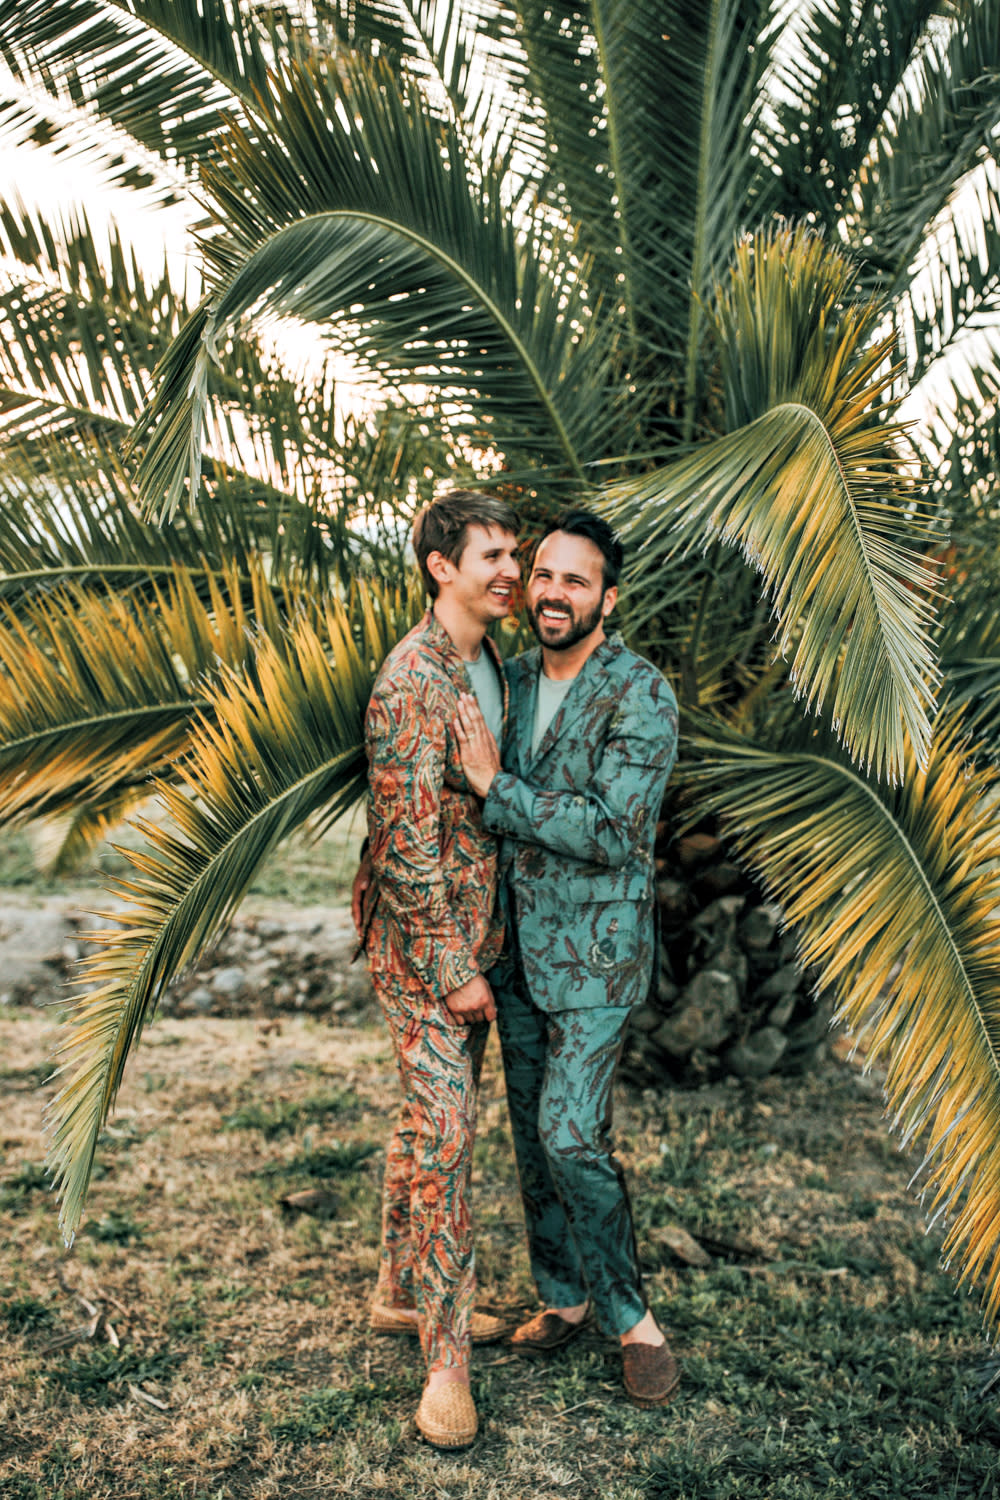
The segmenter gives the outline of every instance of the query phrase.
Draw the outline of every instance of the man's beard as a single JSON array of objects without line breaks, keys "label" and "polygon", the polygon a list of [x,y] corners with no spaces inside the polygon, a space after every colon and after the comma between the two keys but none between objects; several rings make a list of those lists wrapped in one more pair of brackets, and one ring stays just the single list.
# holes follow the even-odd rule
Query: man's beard
[{"label": "man's beard", "polygon": [[563,616],[572,623],[566,633],[553,640],[547,640],[543,632],[550,628],[540,617],[541,609],[548,607],[562,610],[563,606],[558,606],[549,601],[540,600],[537,607],[525,606],[531,628],[541,643],[551,650],[557,651],[568,649],[593,632],[603,619],[603,595],[601,600],[589,614],[575,618],[571,610],[566,610]]}]

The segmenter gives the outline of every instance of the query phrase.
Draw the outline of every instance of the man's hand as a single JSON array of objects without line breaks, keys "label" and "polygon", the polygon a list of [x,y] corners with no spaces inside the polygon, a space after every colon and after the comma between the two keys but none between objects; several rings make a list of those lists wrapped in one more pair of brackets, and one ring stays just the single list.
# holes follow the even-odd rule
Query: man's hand
[{"label": "man's hand", "polygon": [[479,796],[485,799],[496,773],[502,768],[495,739],[487,726],[476,697],[463,693],[458,698],[458,715],[454,724],[463,769],[471,788]]},{"label": "man's hand", "polygon": [[351,914],[360,943],[364,941],[373,903],[377,890],[372,862],[366,846],[362,853],[361,860],[352,887]]},{"label": "man's hand", "polygon": [[490,986],[482,975],[476,975],[464,984],[444,997],[444,1003],[449,1012],[459,1024],[468,1025],[478,1021],[493,1021],[496,1016],[496,1007]]}]

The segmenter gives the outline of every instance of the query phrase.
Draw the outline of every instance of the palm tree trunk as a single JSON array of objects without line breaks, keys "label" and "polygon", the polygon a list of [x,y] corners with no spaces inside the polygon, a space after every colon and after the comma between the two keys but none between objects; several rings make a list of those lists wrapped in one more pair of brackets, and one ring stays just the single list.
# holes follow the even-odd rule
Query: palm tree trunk
[{"label": "palm tree trunk", "polygon": [[828,1054],[832,998],[817,992],[815,973],[797,963],[795,935],[784,928],[782,912],[731,857],[714,830],[706,824],[677,838],[668,819],[659,825],[656,850],[657,964],[647,1001],[634,1015],[622,1069],[627,1080],[648,1086],[668,1081],[689,1084],[729,1075],[746,1078],[808,1069]]}]

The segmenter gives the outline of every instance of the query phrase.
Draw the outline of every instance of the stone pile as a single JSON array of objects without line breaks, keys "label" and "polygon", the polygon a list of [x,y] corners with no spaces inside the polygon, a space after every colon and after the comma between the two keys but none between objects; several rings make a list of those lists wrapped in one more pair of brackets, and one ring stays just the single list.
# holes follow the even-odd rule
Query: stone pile
[{"label": "stone pile", "polygon": [[659,966],[650,995],[634,1017],[623,1065],[626,1076],[645,1084],[667,1079],[688,1083],[729,1074],[745,1078],[761,1077],[773,1071],[798,1071],[815,1064],[826,1052],[832,1006],[828,998],[816,994],[817,976],[797,963],[794,935],[782,929],[782,913],[729,857],[720,839],[710,832],[694,832],[673,841],[664,825],[658,830],[656,891],[659,929]]},{"label": "stone pile", "polygon": [[[749,1078],[810,1067],[827,1052],[831,1002],[816,993],[816,975],[798,967],[793,936],[782,928],[781,913],[732,861],[714,833],[695,832],[673,841],[664,826],[657,849],[657,899],[659,923],[659,967],[651,994],[635,1015],[623,1062],[624,1077],[644,1086],[674,1082],[690,1084],[728,1075]],[[348,909],[342,905],[300,908],[288,903],[271,903],[264,909],[248,901],[210,955],[193,971],[176,979],[160,1002],[159,1014],[267,1017],[298,1010],[337,1022],[377,1015],[365,961],[350,962],[356,947]],[[0,1006],[60,1004],[70,998],[78,961],[94,950],[86,935],[102,923],[85,909],[111,910],[106,892],[61,897],[0,892]]]},{"label": "stone pile", "polygon": [[[196,969],[174,981],[160,1002],[160,1015],[270,1016],[296,1010],[346,1022],[374,1012],[374,1001],[364,959],[351,963],[356,944],[348,912],[342,907],[297,907],[273,903],[265,913],[249,907],[238,914],[228,932]],[[6,892],[0,906],[0,1006],[63,1004],[72,994],[78,961],[95,950],[87,934],[107,924],[84,910],[78,897],[28,897]],[[114,905],[103,892],[87,893],[86,906],[111,913]]]}]

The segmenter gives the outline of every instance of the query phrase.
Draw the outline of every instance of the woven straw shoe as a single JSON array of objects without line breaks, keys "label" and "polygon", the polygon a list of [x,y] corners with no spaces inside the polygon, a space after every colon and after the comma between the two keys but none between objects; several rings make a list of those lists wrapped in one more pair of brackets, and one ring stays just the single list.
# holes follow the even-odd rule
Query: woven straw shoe
[{"label": "woven straw shoe", "polygon": [[425,1389],[415,1417],[417,1427],[425,1439],[435,1447],[452,1450],[468,1447],[475,1439],[478,1429],[478,1418],[470,1390],[464,1383],[448,1382],[431,1391]]},{"label": "woven straw shoe", "polygon": [[[406,1311],[376,1304],[371,1308],[370,1327],[374,1332],[391,1335],[418,1337],[418,1326],[415,1316],[407,1316]],[[497,1342],[504,1338],[509,1330],[509,1323],[500,1318],[475,1310],[471,1315],[469,1327],[471,1343],[481,1345]]]}]

